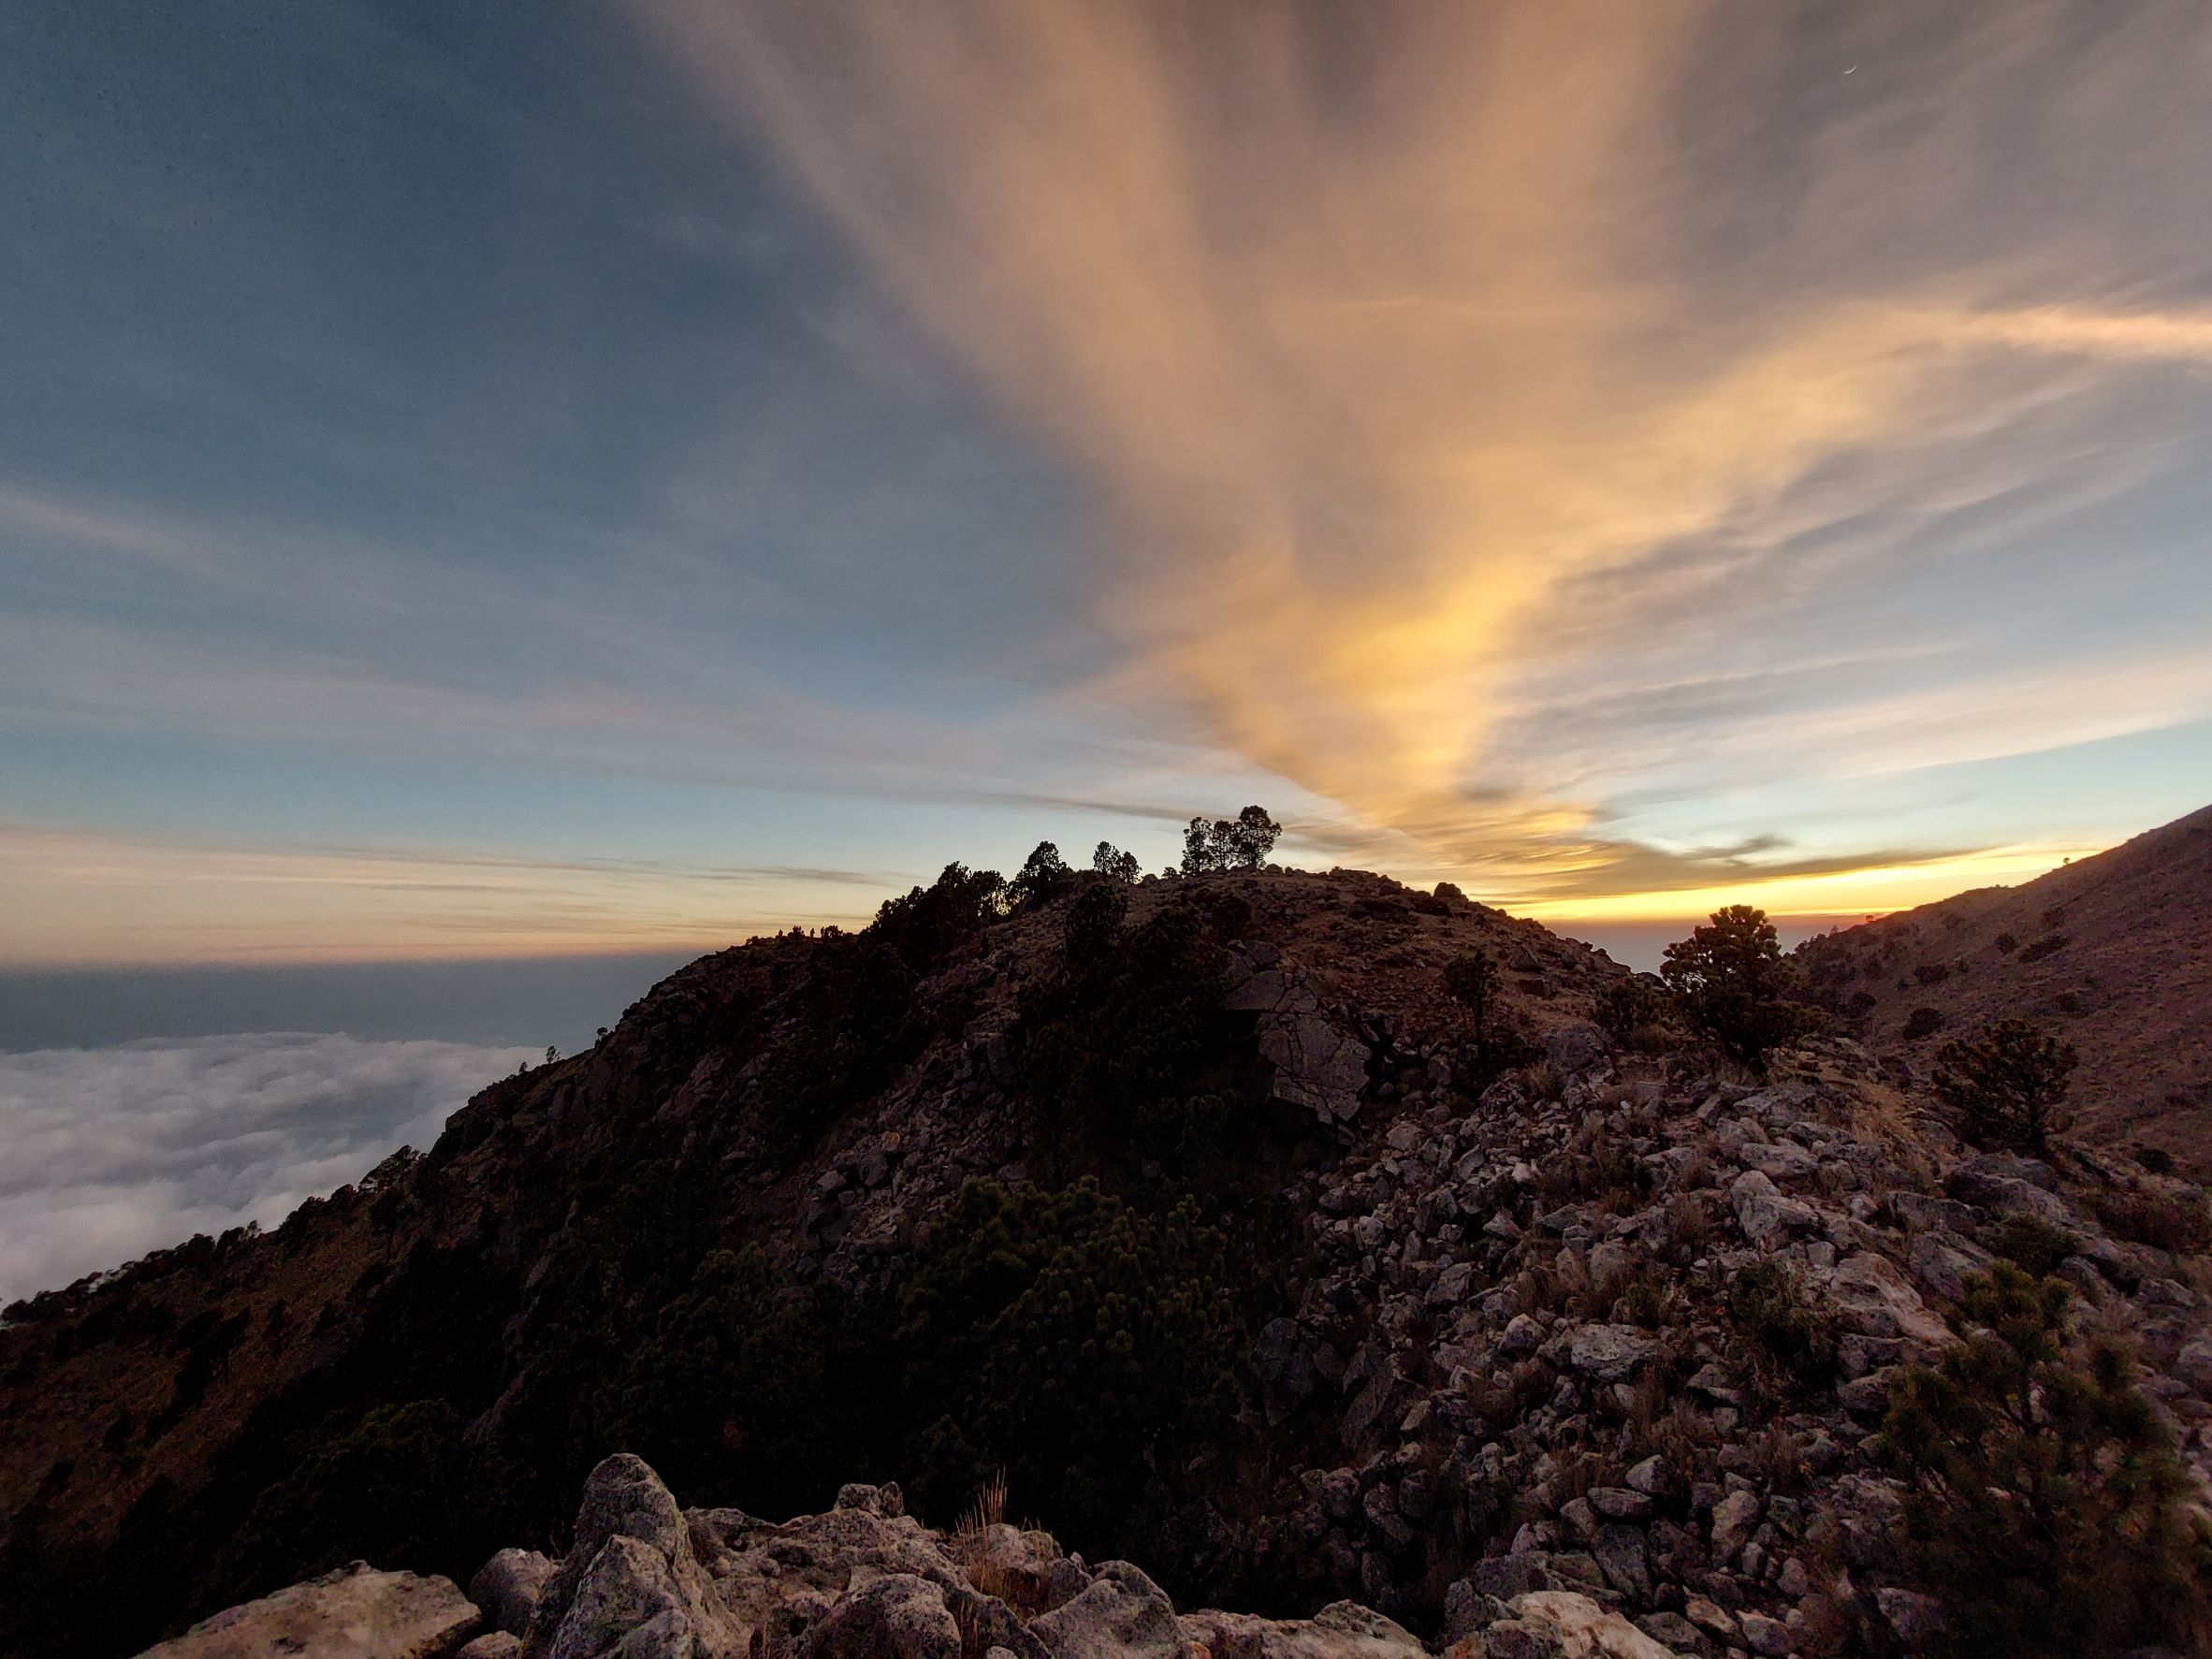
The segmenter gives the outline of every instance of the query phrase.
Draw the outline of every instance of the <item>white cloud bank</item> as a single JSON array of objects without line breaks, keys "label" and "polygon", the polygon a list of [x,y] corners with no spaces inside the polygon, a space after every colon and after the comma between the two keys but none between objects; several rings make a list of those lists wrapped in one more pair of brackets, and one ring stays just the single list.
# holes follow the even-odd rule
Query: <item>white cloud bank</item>
[{"label": "white cloud bank", "polygon": [[202,1233],[256,1221],[270,1227],[305,1199],[354,1181],[401,1143],[428,1147],[447,1115],[479,1088],[538,1055],[531,1050],[433,1041],[366,1041],[344,1036],[278,1033],[135,1041],[113,1048],[0,1054],[0,1305]]}]

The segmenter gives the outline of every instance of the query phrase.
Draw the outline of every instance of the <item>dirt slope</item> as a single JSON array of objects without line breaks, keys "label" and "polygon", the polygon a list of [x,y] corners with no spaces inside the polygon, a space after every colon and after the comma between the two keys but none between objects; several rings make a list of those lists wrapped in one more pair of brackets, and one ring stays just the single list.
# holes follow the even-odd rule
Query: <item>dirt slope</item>
[{"label": "dirt slope", "polygon": [[[2103,1146],[2156,1146],[2200,1174],[2212,1171],[2212,807],[2017,887],[1978,890],[1806,943],[1796,955],[1825,1004],[1845,1015],[1877,1052],[1901,1054],[1924,1072],[1942,1042],[2003,1014],[2026,1016],[2072,1041],[2082,1057],[2073,1092],[2082,1135]],[[1943,1023],[1922,1035],[1905,1035],[1918,1009],[1932,1009]]]}]

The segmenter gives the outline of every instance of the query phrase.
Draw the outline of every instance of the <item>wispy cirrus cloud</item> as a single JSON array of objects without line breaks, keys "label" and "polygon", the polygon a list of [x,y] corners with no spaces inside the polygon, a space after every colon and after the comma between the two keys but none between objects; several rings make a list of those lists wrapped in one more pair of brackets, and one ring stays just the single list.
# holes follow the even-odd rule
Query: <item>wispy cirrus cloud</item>
[{"label": "wispy cirrus cloud", "polygon": [[[1567,673],[1627,696],[1684,668],[1648,650],[1649,615],[1625,606],[1598,620],[1573,608],[1585,588],[1707,547],[1681,590],[1776,637],[1770,659],[1833,657],[1841,618],[1947,566],[1925,552],[1934,521],[2065,478],[2127,473],[2172,405],[2142,376],[2205,360],[2207,311],[2172,285],[2204,277],[2161,206],[2212,157],[2212,124],[2172,117],[2212,56],[2212,20],[2174,11],[2123,22],[2090,5],[2050,3],[1827,18],[1767,7],[1374,7],[1349,18],[1269,8],[785,7],[771,0],[637,0],[722,109],[767,139],[913,314],[1027,426],[1059,447],[1117,526],[1092,603],[1128,653],[1093,693],[1150,710],[1335,804],[1344,834],[1534,896],[1705,886],[1710,861],[1604,829],[1610,801],[1650,781],[1619,743],[1557,759],[1582,699]],[[2185,665],[2116,670],[2110,639],[2040,640],[2045,610],[2007,608],[2020,550],[1966,543],[1948,559],[1981,584],[1972,636],[1921,635],[1919,672],[1887,677],[1874,651],[1776,708],[1714,702],[1681,725],[1685,744],[1805,778],[1920,765],[2192,717],[2202,700]],[[2032,648],[2048,667],[2025,677],[2007,661]]]}]

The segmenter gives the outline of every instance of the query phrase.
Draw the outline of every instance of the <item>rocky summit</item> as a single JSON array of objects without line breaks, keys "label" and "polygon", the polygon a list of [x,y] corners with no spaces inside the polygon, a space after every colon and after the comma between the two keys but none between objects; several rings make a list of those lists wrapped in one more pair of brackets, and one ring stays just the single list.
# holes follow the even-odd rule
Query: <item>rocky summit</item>
[{"label": "rocky summit", "polygon": [[1667,990],[1527,921],[1361,872],[1053,877],[1018,895],[957,866],[856,934],[783,935],[702,959],[659,985],[594,1046],[485,1090],[423,1155],[404,1154],[272,1231],[203,1239],[8,1310],[0,1337],[0,1611],[8,1652],[339,1653],[1302,1659],[2109,1652],[2200,1642],[2212,1457],[2212,1273],[2201,1189],[2092,1138],[1976,1143],[1924,1077],[1808,1020],[1753,1066],[1722,1059]]},{"label": "rocky summit", "polygon": [[[1382,1615],[1349,1603],[1330,1604],[1309,1619],[1276,1620],[1215,1611],[1182,1613],[1144,1570],[1124,1560],[1088,1564],[1045,1533],[983,1518],[948,1535],[907,1516],[897,1485],[845,1485],[830,1511],[773,1523],[734,1508],[684,1509],[643,1460],[618,1453],[589,1476],[567,1557],[558,1564],[530,1550],[504,1550],[484,1564],[464,1596],[447,1579],[374,1572],[361,1563],[223,1613],[153,1650],[149,1659],[226,1659],[262,1653],[375,1654],[414,1659],[1425,1659],[1421,1640]],[[1453,1650],[1463,1655],[1587,1655],[1655,1659],[1666,1650],[1588,1594],[1532,1591],[1499,1608],[1500,1618]]]}]

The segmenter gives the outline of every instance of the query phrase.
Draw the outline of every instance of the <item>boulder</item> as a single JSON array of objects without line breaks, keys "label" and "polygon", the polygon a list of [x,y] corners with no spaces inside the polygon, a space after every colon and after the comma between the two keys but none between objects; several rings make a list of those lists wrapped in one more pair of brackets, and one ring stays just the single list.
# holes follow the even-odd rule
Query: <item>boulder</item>
[{"label": "boulder", "polygon": [[905,1513],[902,1489],[895,1481],[878,1485],[851,1482],[840,1486],[834,1506],[840,1509],[857,1509],[869,1514],[895,1519]]},{"label": "boulder", "polygon": [[1603,1323],[1579,1326],[1569,1334],[1565,1346],[1566,1360],[1573,1368],[1601,1382],[1625,1381],[1651,1355],[1657,1346],[1650,1334],[1634,1326]]},{"label": "boulder", "polygon": [[1592,1598],[1574,1592],[1538,1591],[1517,1596],[1506,1606],[1506,1616],[1450,1649],[1449,1659],[1681,1659],[1677,1652],[1658,1642],[1620,1614],[1608,1610]]},{"label": "boulder", "polygon": [[1918,1294],[1891,1262],[1877,1254],[1863,1252],[1843,1259],[1820,1285],[1847,1328],[1874,1338],[1900,1338],[1929,1346],[1940,1346],[1949,1341],[1951,1333],[1944,1322],[1927,1308]]},{"label": "boulder", "polygon": [[601,1463],[587,1479],[572,1550],[546,1581],[523,1644],[530,1659],[735,1659],[745,1652],[747,1633],[730,1615],[716,1586],[695,1557],[689,1526],[671,1493],[643,1459],[618,1453]]},{"label": "boulder", "polygon": [[1126,1561],[1102,1563],[1090,1585],[1065,1605],[1033,1621],[1029,1628],[1056,1659],[1192,1659],[1191,1647],[1168,1596],[1140,1569]]},{"label": "boulder", "polygon": [[1612,1066],[1605,1035],[1593,1026],[1577,1024],[1561,1026],[1544,1034],[1542,1041],[1548,1060],[1563,1075],[1592,1075],[1609,1071]]},{"label": "boulder", "polygon": [[1955,1302],[1962,1295],[1967,1277],[1986,1271],[1994,1258],[1986,1251],[1954,1233],[1943,1231],[1922,1231],[1913,1235],[1907,1253],[1907,1267],[1914,1280],[1924,1289],[1946,1301]]},{"label": "boulder", "polygon": [[1183,1633],[1215,1659],[1425,1659],[1425,1651],[1417,1637],[1385,1616],[1348,1601],[1326,1606],[1310,1620],[1273,1621],[1247,1615],[1206,1610],[1183,1617]]},{"label": "boulder", "polygon": [[1754,1168],[1738,1176],[1729,1188],[1729,1201],[1745,1238],[1764,1247],[1779,1244],[1792,1234],[1813,1230],[1822,1223],[1819,1212],[1807,1202],[1783,1195],[1768,1176]]},{"label": "boulder", "polygon": [[260,1659],[272,1654],[298,1655],[300,1659],[446,1659],[480,1624],[479,1611],[448,1579],[400,1572],[381,1572],[359,1562],[213,1615],[175,1638],[150,1649],[141,1659]]},{"label": "boulder", "polygon": [[808,1632],[801,1651],[802,1659],[960,1659],[963,1650],[960,1628],[939,1586],[912,1574],[890,1574],[874,1579],[836,1602],[824,1618]]},{"label": "boulder", "polygon": [[522,1643],[516,1635],[505,1631],[495,1631],[474,1637],[456,1652],[453,1659],[517,1659],[522,1652]]},{"label": "boulder", "polygon": [[1318,1013],[1272,1016],[1262,1026],[1258,1044],[1260,1055],[1277,1069],[1272,1093],[1275,1099],[1308,1109],[1328,1122],[1347,1120],[1357,1113],[1370,1059],[1368,1047]]},{"label": "boulder", "polygon": [[523,1636],[546,1584],[556,1569],[550,1559],[536,1551],[510,1548],[500,1550],[485,1564],[470,1580],[468,1594],[493,1630]]}]

